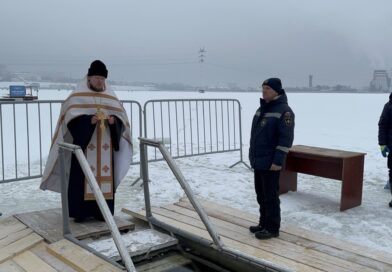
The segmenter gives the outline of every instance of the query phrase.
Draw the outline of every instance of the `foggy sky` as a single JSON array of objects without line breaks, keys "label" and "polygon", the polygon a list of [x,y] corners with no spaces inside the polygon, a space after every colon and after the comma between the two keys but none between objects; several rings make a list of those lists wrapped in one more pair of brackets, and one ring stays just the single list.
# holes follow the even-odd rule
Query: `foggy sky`
[{"label": "foggy sky", "polygon": [[[314,76],[314,84],[342,84],[357,87],[368,85],[374,69],[392,69],[392,0],[273,0],[269,1],[255,0],[194,0],[146,0],[142,1],[122,0],[105,1],[71,0],[64,1],[48,0],[0,0],[0,64],[5,64],[10,70],[42,72],[56,72],[77,78],[85,75],[92,60],[101,59],[109,68],[109,78],[116,80],[160,82],[180,82],[193,85],[206,84],[213,85],[231,83],[236,83],[242,87],[258,87],[265,78],[276,76],[282,78],[284,86],[307,86],[309,73]],[[203,46],[207,51],[204,64],[198,63],[198,51]]]}]

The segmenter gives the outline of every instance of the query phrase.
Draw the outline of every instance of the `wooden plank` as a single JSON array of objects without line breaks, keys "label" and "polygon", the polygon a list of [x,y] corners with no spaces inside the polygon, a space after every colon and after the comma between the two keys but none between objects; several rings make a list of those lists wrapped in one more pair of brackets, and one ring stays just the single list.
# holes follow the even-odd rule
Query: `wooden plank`
[{"label": "wooden plank", "polygon": [[[221,205],[214,202],[209,201],[205,199],[199,199],[199,201],[202,205],[204,209],[208,208],[212,211],[216,210],[221,211],[221,214],[235,216],[235,217],[246,220],[252,222],[254,223],[252,224],[258,223],[259,219],[259,216],[255,214],[240,210],[232,208],[226,205]],[[188,199],[184,197],[185,198],[181,198],[179,202],[178,202],[173,205],[178,205],[186,208],[193,209],[192,205],[191,204]]]},{"label": "wooden plank", "polygon": [[0,263],[0,272],[25,272],[25,270],[24,270],[14,262],[11,260],[9,260],[3,263]]},{"label": "wooden plank", "polygon": [[[280,239],[274,239],[263,241],[256,239],[246,228],[242,228],[242,232],[236,232],[231,229],[235,226],[229,222],[222,221],[220,226],[216,226],[217,232],[221,235],[235,240],[239,242],[243,242],[247,244],[267,251],[274,254],[314,267],[331,271],[376,271],[376,270],[341,259],[310,248],[306,248]],[[191,217],[182,215],[178,213],[163,209],[153,208],[153,215],[157,214],[203,229],[205,229],[204,225],[199,219],[195,219]],[[218,223],[214,219],[213,222]]]},{"label": "wooden plank", "polygon": [[0,262],[2,262],[9,259],[22,252],[29,249],[37,244],[42,241],[44,239],[35,233],[32,233],[27,236],[12,243],[0,249]]},{"label": "wooden plank", "polygon": [[24,237],[25,237],[33,232],[32,230],[28,228],[24,228],[24,229],[11,233],[6,237],[2,239],[0,239],[0,247],[4,247]]},{"label": "wooden plank", "polygon": [[[392,271],[392,265],[372,259],[353,253],[345,251],[326,245],[322,244],[300,237],[287,233],[281,231],[279,239],[301,246],[305,248],[316,250],[323,253],[342,259],[362,265],[374,269],[378,271]],[[244,220],[241,225],[237,225],[236,223],[230,222],[230,218],[226,218],[220,219],[210,216],[210,219],[213,224],[220,228],[225,228],[238,233],[248,233],[249,222]],[[163,209],[172,211],[182,215],[185,215],[195,219],[199,219],[198,215],[195,211],[175,205],[167,205],[161,208]]]},{"label": "wooden plank", "polygon": [[179,267],[187,265],[191,263],[192,262],[181,255],[177,254],[176,255],[172,255],[159,260],[148,263],[142,265],[137,267],[137,271],[140,272],[153,272],[170,271],[170,269],[175,269]]},{"label": "wooden plank", "polygon": [[145,211],[144,210],[138,211],[129,210],[128,208],[122,208],[122,212],[131,216],[137,218],[146,222],[148,222],[147,218],[145,214]]},{"label": "wooden plank", "polygon": [[[248,233],[248,231],[244,232],[244,227],[231,222],[230,223],[211,216],[209,216],[209,219],[212,224],[216,227],[221,228],[229,228],[229,230],[234,231],[241,234],[246,233]],[[166,205],[163,207],[159,209],[164,210],[166,210],[174,212],[180,215],[182,215],[190,217],[194,219],[200,220],[200,218],[198,214],[193,210],[188,209],[175,205]],[[152,210],[155,211],[156,207]]]},{"label": "wooden plank", "polygon": [[[61,240],[63,238],[62,227],[62,220],[61,209],[51,209],[47,210],[44,210],[33,212],[19,214],[15,215],[19,220],[39,234],[47,241],[51,243]],[[111,233],[105,222],[92,220],[81,223],[76,223],[70,218],[70,228],[74,237],[78,239],[83,239],[89,237],[98,237]],[[120,231],[133,230],[135,226],[132,222],[114,216],[115,221]]]},{"label": "wooden plank", "polygon": [[[259,222],[257,218],[257,221],[251,221],[247,219],[242,218],[245,216],[241,215],[237,216],[233,216],[233,214],[228,213],[227,214],[223,208],[220,212],[203,203],[202,205],[205,212],[210,216],[224,220],[224,219],[229,218],[230,218],[230,223],[232,223],[241,226],[245,223],[246,224],[253,225],[258,224],[254,222]],[[182,201],[180,202],[174,204],[174,205],[188,209],[192,211],[196,211],[195,210],[190,202]]]},{"label": "wooden plank", "polygon": [[316,242],[300,237],[290,234],[286,233],[282,233],[279,238],[286,241],[300,245],[304,247],[313,249],[335,257],[359,264],[373,269],[377,271],[392,271],[392,265],[387,263],[382,262],[375,259],[370,258],[360,255],[360,253],[354,253],[346,251],[327,245]]},{"label": "wooden plank", "polygon": [[133,217],[144,221],[147,222],[145,212],[144,213],[134,212],[133,211],[128,209],[129,208],[122,208],[122,212],[129,215]]},{"label": "wooden plank", "polygon": [[332,246],[342,250],[348,251],[354,253],[376,260],[392,265],[392,255],[382,251],[370,248],[365,246],[354,244],[350,242],[337,239],[325,234],[312,232],[314,231],[301,229],[294,226],[285,225],[285,230],[290,233],[310,240],[317,241],[323,244]]},{"label": "wooden plank", "polygon": [[0,219],[0,231],[3,232],[4,230],[4,228],[8,228],[10,226],[22,225],[23,227],[23,224],[18,220],[12,216],[8,216],[10,217],[5,217]]},{"label": "wooden plank", "polygon": [[106,262],[93,254],[77,245],[72,243],[67,240],[63,239],[59,241],[54,243],[47,246],[48,251],[54,256],[73,268],[78,271],[103,271],[110,272],[123,271],[116,267],[111,264]]},{"label": "wooden plank", "polygon": [[6,217],[8,218],[1,219],[0,222],[0,241],[5,238],[9,235],[13,233],[27,228],[27,227],[14,217]]},{"label": "wooden plank", "polygon": [[58,271],[65,272],[76,272],[76,270],[75,270],[66,264],[62,262],[57,258],[50,254],[47,250],[47,244],[44,242],[42,242],[37,245],[31,249],[32,252],[48,264]]},{"label": "wooden plank", "polygon": [[295,145],[290,148],[289,153],[297,153],[316,156],[324,157],[343,158],[349,158],[355,156],[361,156],[366,155],[366,153],[362,153],[349,151],[333,149],[301,145]]},{"label": "wooden plank", "polygon": [[[338,239],[325,234],[303,229],[290,225],[283,225],[280,231],[322,244],[365,257],[376,261],[385,263],[392,266],[392,255],[386,252],[374,249],[361,245],[356,244]],[[208,214],[221,219],[241,224],[239,218],[247,221],[248,222],[258,222],[258,216],[254,214],[243,211],[226,206],[221,205],[204,199],[201,200],[202,205],[207,211]],[[174,204],[185,208],[194,209],[187,198],[182,198],[179,202]],[[232,218],[236,218],[233,221]]]},{"label": "wooden plank", "polygon": [[[243,253],[284,267],[289,270],[299,271],[303,272],[318,271],[325,271],[299,263],[261,249],[256,248],[245,243],[241,242],[222,236],[221,239],[225,244],[227,246]],[[209,235],[208,232],[197,227],[192,226],[160,215],[156,215],[155,217],[163,222],[175,227],[179,228],[192,234],[203,238],[209,240],[212,244],[212,240]],[[128,210],[127,211],[128,214],[132,215],[134,214],[143,218],[144,214],[144,211],[137,212]]]},{"label": "wooden plank", "polygon": [[55,272],[57,271],[48,264],[42,260],[37,256],[35,254],[28,250],[14,257],[13,260],[16,263],[21,267],[28,272]]}]

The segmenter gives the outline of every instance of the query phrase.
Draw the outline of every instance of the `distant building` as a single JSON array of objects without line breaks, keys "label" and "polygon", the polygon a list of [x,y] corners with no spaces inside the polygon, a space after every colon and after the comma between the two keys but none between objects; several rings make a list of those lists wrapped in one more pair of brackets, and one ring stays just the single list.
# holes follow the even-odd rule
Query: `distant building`
[{"label": "distant building", "polygon": [[10,73],[7,69],[5,65],[1,64],[0,65],[0,81],[9,81],[10,79]]},{"label": "distant building", "polygon": [[12,80],[17,81],[38,81],[42,80],[41,76],[27,72],[15,72],[11,74]]},{"label": "distant building", "polygon": [[373,78],[370,83],[370,89],[371,91],[380,92],[389,92],[390,89],[391,79],[388,74],[387,71],[388,70],[374,70]]},{"label": "distant building", "polygon": [[312,88],[313,88],[313,75],[309,75],[309,86],[307,87]]}]

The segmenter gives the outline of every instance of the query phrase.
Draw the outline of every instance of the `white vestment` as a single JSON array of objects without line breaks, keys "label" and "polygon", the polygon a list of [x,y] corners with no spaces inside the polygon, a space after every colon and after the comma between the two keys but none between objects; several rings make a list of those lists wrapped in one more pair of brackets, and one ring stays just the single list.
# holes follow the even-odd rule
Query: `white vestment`
[{"label": "white vestment", "polygon": [[[60,115],[52,141],[52,144],[46,164],[40,187],[43,191],[47,189],[56,192],[61,192],[60,162],[58,153],[59,149],[58,144],[60,142],[73,143],[73,138],[67,127],[68,123],[75,118],[82,115],[93,115],[100,111],[106,116],[113,115],[120,119],[123,125],[123,129],[119,144],[119,151],[114,151],[111,146],[109,127],[101,130],[99,122],[85,152],[86,157],[93,172],[103,191],[105,198],[112,199],[112,191],[107,181],[113,179],[112,174],[112,168],[114,163],[114,188],[116,188],[125,176],[132,160],[132,146],[130,126],[126,112],[121,103],[113,92],[108,88],[102,92],[96,92],[89,89],[87,85],[87,76],[83,80],[64,102],[61,108]],[[70,152],[65,151],[65,165],[66,179],[68,182],[71,160],[71,156]],[[85,188],[85,198],[88,199],[92,196],[90,188]],[[114,152],[112,157],[110,152]],[[103,153],[108,152],[108,154],[101,154]]]}]

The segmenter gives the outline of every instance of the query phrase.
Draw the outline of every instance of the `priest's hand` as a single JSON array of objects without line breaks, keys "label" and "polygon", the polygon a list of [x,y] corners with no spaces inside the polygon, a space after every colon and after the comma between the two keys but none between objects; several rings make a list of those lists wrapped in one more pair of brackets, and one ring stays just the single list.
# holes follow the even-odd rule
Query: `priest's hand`
[{"label": "priest's hand", "polygon": [[111,125],[113,125],[115,122],[115,117],[112,115],[110,115],[108,119],[108,123]]},{"label": "priest's hand", "polygon": [[99,119],[98,118],[96,115],[93,115],[91,119],[91,123],[92,125],[96,125]]}]

